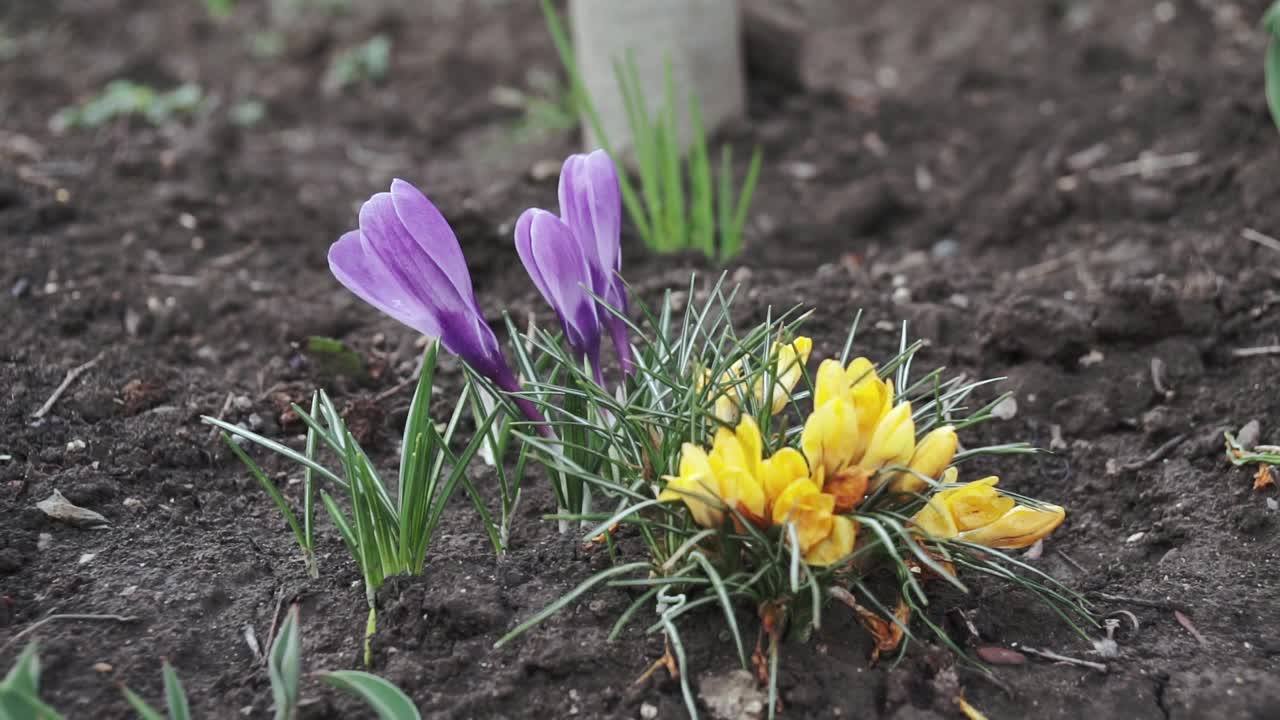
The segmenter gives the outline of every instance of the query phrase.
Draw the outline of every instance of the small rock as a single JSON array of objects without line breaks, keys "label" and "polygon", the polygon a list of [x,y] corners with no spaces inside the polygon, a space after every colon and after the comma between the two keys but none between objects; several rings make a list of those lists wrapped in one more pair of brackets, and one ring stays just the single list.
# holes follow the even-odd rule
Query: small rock
[{"label": "small rock", "polygon": [[194,215],[184,212],[179,215],[178,221],[180,226],[188,230],[193,230],[197,227],[198,222]]},{"label": "small rock", "polygon": [[561,168],[561,162],[554,159],[545,159],[535,163],[529,170],[529,175],[530,179],[536,182],[544,182],[557,177]]},{"label": "small rock", "polygon": [[1266,503],[1269,510],[1274,511],[1280,509],[1280,501],[1278,501],[1274,498],[1266,498]]},{"label": "small rock", "polygon": [[912,297],[911,292],[909,288],[904,286],[900,286],[895,288],[891,296],[891,302],[896,305],[901,305],[910,304]]},{"label": "small rock", "polygon": [[738,668],[725,673],[715,673],[702,676],[699,681],[699,697],[708,708],[710,716],[719,720],[757,720],[762,717],[768,703],[768,696],[757,684],[750,672]]},{"label": "small rock", "polygon": [[965,294],[952,294],[948,299],[948,303],[960,309],[967,309],[970,305],[970,300]]},{"label": "small rock", "polygon": [[75,439],[67,443],[66,447],[67,453],[73,453],[81,451],[86,448],[86,442],[80,439]]},{"label": "small rock", "polygon": [[84,565],[89,563],[93,561],[96,557],[96,553],[85,553],[80,556],[78,563],[80,565]]},{"label": "small rock", "polygon": [[1078,362],[1081,367],[1089,367],[1101,363],[1105,358],[1104,354],[1100,351],[1096,349],[1091,349],[1087,354],[1079,358]]},{"label": "small rock", "polygon": [[260,431],[264,424],[263,418],[258,413],[253,413],[248,416],[247,423],[250,429],[256,432]]},{"label": "small rock", "polygon": [[1149,220],[1162,220],[1171,216],[1176,208],[1176,198],[1172,192],[1156,187],[1139,185],[1134,187],[1130,190],[1130,202],[1134,213],[1141,218]]},{"label": "small rock", "polygon": [[650,703],[646,702],[641,704],[640,709],[640,717],[644,720],[653,720],[658,717],[658,708]]},{"label": "small rock", "polygon": [[96,662],[92,667],[96,672],[104,674],[109,673],[113,671],[113,667],[111,664],[104,662]]},{"label": "small rock", "polygon": [[1133,534],[1127,537],[1125,543],[1132,544],[1140,542],[1146,536],[1145,532],[1140,531]]},{"label": "small rock", "polygon": [[43,532],[38,534],[37,545],[37,549],[42,552],[47,550],[51,547],[53,539],[51,533]]},{"label": "small rock", "polygon": [[74,505],[63,496],[61,492],[55,489],[49,498],[37,503],[37,507],[49,517],[79,527],[95,527],[109,524],[105,517],[94,511]]},{"label": "small rock", "polygon": [[991,410],[992,417],[1002,420],[1010,420],[1016,416],[1018,409],[1017,401],[1014,397],[1010,396],[1005,398]]},{"label": "small rock", "polygon": [[233,397],[233,405],[234,409],[243,412],[251,409],[253,406],[252,400],[247,396],[242,395]]},{"label": "small rock", "polygon": [[816,165],[809,162],[798,161],[785,164],[782,169],[791,177],[796,180],[803,181],[808,181],[818,177],[818,169]]},{"label": "small rock", "polygon": [[932,248],[931,252],[934,257],[942,259],[953,257],[959,252],[959,243],[953,239],[948,237],[938,241]]},{"label": "small rock", "polygon": [[135,497],[127,497],[123,502],[123,506],[130,508],[137,507],[142,505],[142,501]]},{"label": "small rock", "polygon": [[1235,436],[1240,446],[1246,449],[1253,449],[1258,443],[1261,435],[1260,428],[1260,422],[1254,419],[1244,425]]}]

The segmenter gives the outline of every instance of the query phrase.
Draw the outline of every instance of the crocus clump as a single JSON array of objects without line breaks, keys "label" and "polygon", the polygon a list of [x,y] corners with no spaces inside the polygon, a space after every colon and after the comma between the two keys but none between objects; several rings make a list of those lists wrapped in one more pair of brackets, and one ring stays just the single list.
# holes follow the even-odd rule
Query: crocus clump
[{"label": "crocus clump", "polygon": [[[505,392],[516,393],[521,388],[476,300],[470,275],[456,235],[437,208],[414,185],[396,178],[389,192],[377,193],[364,203],[359,214],[359,229],[348,232],[330,247],[328,258],[331,271],[342,284],[366,302],[395,319],[428,336],[440,338],[442,345]],[[514,398],[526,418],[531,419],[544,434],[551,432],[538,409],[524,398]]]},{"label": "crocus clump", "polygon": [[601,337],[606,332],[610,335],[623,370],[629,373],[634,369],[626,323],[612,311],[626,314],[627,292],[619,274],[620,266],[621,199],[616,168],[606,152],[598,150],[588,154],[574,154],[564,162],[559,183],[560,216],[535,208],[524,211],[515,226],[515,242],[518,254],[536,287],[556,312],[569,344],[579,356],[589,361],[598,380]]}]

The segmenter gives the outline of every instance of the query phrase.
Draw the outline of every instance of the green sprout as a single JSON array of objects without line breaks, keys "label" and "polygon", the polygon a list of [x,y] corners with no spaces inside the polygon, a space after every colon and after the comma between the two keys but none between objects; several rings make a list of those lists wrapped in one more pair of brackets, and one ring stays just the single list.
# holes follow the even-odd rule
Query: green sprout
[{"label": "green sprout", "polygon": [[[429,345],[406,423],[398,482],[394,489],[384,481],[324,390],[314,394],[309,412],[294,404],[293,409],[309,428],[305,454],[231,423],[205,415],[202,420],[223,430],[226,442],[275,503],[301,547],[310,574],[315,577],[314,512],[316,494],[363,576],[369,612],[365,640],[365,663],[372,664],[371,638],[376,631],[376,594],[387,576],[422,573],[431,540],[451,497],[462,485],[486,522],[496,549],[501,551],[499,531],[492,523],[483,502],[466,476],[466,467],[486,442],[494,442],[490,427],[504,412],[494,410],[486,415],[476,414],[476,436],[458,453],[450,449],[463,413],[475,391],[468,383],[444,431],[438,430],[429,413],[439,342]],[[260,466],[230,436],[257,444],[304,468],[302,522]],[[315,453],[322,443],[340,461],[341,476],[318,461]],[[351,513],[340,508],[332,492],[335,488],[345,494]],[[317,486],[326,483],[330,491]]]},{"label": "green sprout", "polygon": [[126,80],[113,80],[99,94],[82,105],[68,107],[61,110],[52,118],[51,125],[55,132],[60,132],[73,128],[96,128],[125,117],[141,117],[154,125],[163,125],[180,116],[194,114],[205,105],[205,96],[198,85],[187,83],[168,91],[159,91],[150,86]]},{"label": "green sprout", "polygon": [[[639,194],[625,173],[620,173],[620,187],[627,212],[646,245],[659,253],[694,249],[723,263],[740,253],[746,218],[762,164],[762,149],[754,149],[741,188],[735,192],[732,149],[728,144],[721,146],[718,171],[714,170],[697,95],[691,92],[688,101],[689,122],[692,130],[692,142],[686,159],[682,159],[677,111],[679,104],[669,61],[665,69],[662,107],[652,115],[646,104],[633,55],[615,61],[615,72],[627,113],[640,179]],[[571,44],[551,0],[543,0],[542,6],[553,42],[569,76],[574,103],[583,109],[596,136],[609,154],[617,159],[595,105],[585,87]]]},{"label": "green sprout", "polygon": [[1272,118],[1280,130],[1280,1],[1276,1],[1263,17],[1263,26],[1270,35],[1265,61],[1266,93]]},{"label": "green sprout", "polygon": [[380,81],[387,75],[390,64],[391,42],[389,36],[379,33],[360,45],[342,52],[335,56],[329,67],[323,82],[324,90],[328,93],[335,93],[365,81],[376,82]]},{"label": "green sprout", "polygon": [[25,647],[14,666],[0,682],[0,720],[60,720],[63,716],[39,698],[39,685],[41,670],[37,644],[33,642]]},{"label": "green sprout", "polygon": [[238,4],[238,0],[201,0],[208,15],[216,20],[224,20],[232,14]]},{"label": "green sprout", "polygon": [[522,115],[511,131],[513,138],[516,142],[524,142],[553,133],[570,130],[578,126],[578,108],[571,88],[565,87],[553,73],[534,67],[527,74],[528,92],[508,87],[495,88],[494,94],[495,102],[521,110]]}]

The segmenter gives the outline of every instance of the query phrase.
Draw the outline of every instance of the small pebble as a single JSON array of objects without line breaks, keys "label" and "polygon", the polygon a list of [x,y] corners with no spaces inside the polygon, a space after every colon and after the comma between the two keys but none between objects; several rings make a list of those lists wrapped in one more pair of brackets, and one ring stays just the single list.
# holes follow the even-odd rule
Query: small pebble
[{"label": "small pebble", "polygon": [[185,229],[190,230],[194,230],[197,226],[198,222],[194,215],[187,213],[181,213],[178,219],[179,224]]},{"label": "small pebble", "polygon": [[1146,533],[1141,531],[1133,534],[1126,538],[1126,543],[1133,544],[1141,541],[1145,537]]},{"label": "small pebble", "polygon": [[545,159],[535,163],[529,170],[530,179],[536,182],[542,182],[547,181],[558,176],[561,168],[561,162],[553,159]]},{"label": "small pebble", "polygon": [[113,671],[113,667],[111,664],[104,662],[96,662],[92,667],[96,672],[104,674],[109,673]]},{"label": "small pebble", "polygon": [[931,251],[934,257],[939,258],[949,258],[954,256],[958,253],[959,247],[958,242],[953,239],[948,237],[941,240],[934,244]]},{"label": "small pebble", "polygon": [[42,552],[47,550],[52,544],[53,539],[51,534],[46,532],[39,533],[37,541],[37,549]]},{"label": "small pebble", "polygon": [[86,444],[84,440],[79,439],[75,439],[67,443],[66,450],[69,453],[77,452],[86,449]]},{"label": "small pebble", "polygon": [[253,406],[252,400],[247,396],[242,395],[234,397],[233,404],[234,409],[241,411],[246,411],[252,408]]},{"label": "small pebble", "polygon": [[1004,399],[993,408],[991,412],[993,417],[1002,420],[1010,420],[1016,416],[1018,409],[1016,399],[1011,396]]},{"label": "small pebble", "polygon": [[654,705],[646,702],[641,704],[640,709],[640,716],[645,720],[653,720],[658,717],[658,708]]},{"label": "small pebble", "polygon": [[783,170],[792,178],[801,181],[808,181],[817,177],[818,173],[818,169],[815,164],[807,162],[800,161],[789,163],[783,166]]},{"label": "small pebble", "polygon": [[1278,501],[1274,498],[1267,498],[1266,503],[1269,510],[1274,511],[1280,509],[1280,501]]},{"label": "small pebble", "polygon": [[891,296],[891,302],[896,305],[901,305],[910,304],[912,297],[911,292],[909,288],[904,286],[895,288]]},{"label": "small pebble", "polygon": [[256,432],[262,429],[264,422],[261,416],[256,413],[248,415],[247,422],[250,429]]},{"label": "small pebble", "polygon": [[84,565],[89,563],[93,561],[96,557],[96,553],[85,553],[80,556],[78,563],[80,565]]},{"label": "small pebble", "polygon": [[126,507],[132,508],[133,507],[137,507],[142,504],[141,500],[135,497],[127,497],[122,504]]}]

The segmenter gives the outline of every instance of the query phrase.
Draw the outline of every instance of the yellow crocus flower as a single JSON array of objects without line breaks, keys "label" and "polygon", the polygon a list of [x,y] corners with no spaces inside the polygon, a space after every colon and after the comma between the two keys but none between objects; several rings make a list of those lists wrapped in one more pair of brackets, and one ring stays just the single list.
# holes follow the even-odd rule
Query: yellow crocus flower
[{"label": "yellow crocus flower", "polygon": [[[1014,499],[1002,494],[994,488],[999,479],[994,476],[938,492],[913,519],[916,527],[936,539],[957,539],[993,548],[1014,549],[1027,547],[1046,536],[1060,525],[1065,517],[1065,511],[1062,507],[1048,504],[1037,507],[1018,505]],[[954,470],[947,472],[947,479],[954,479]]]},{"label": "yellow crocus flower", "polygon": [[[890,465],[906,465],[915,453],[915,432],[910,403],[901,403],[886,413],[872,427],[869,438],[863,438],[861,426],[863,418],[852,400],[837,395],[825,397],[826,403],[818,406],[806,421],[801,436],[801,447],[813,470],[813,477],[822,484],[823,490],[834,495],[838,499],[837,508],[841,513],[852,509],[861,502],[877,472]],[[834,377],[829,370],[825,376]]]},{"label": "yellow crocus flower", "polygon": [[[799,337],[787,344],[773,343],[769,356],[775,359],[770,407],[770,413],[776,414],[782,411],[790,400],[792,392],[801,378],[812,349],[812,340],[807,337]],[[739,403],[746,388],[741,387],[744,381],[743,361],[739,360],[722,372],[717,383],[722,393],[715,398],[713,411],[716,418],[727,424],[736,423],[741,413]],[[755,382],[751,396],[757,403],[763,403],[767,378],[762,376]],[[705,371],[698,387],[701,389],[711,384],[711,372]]]}]

